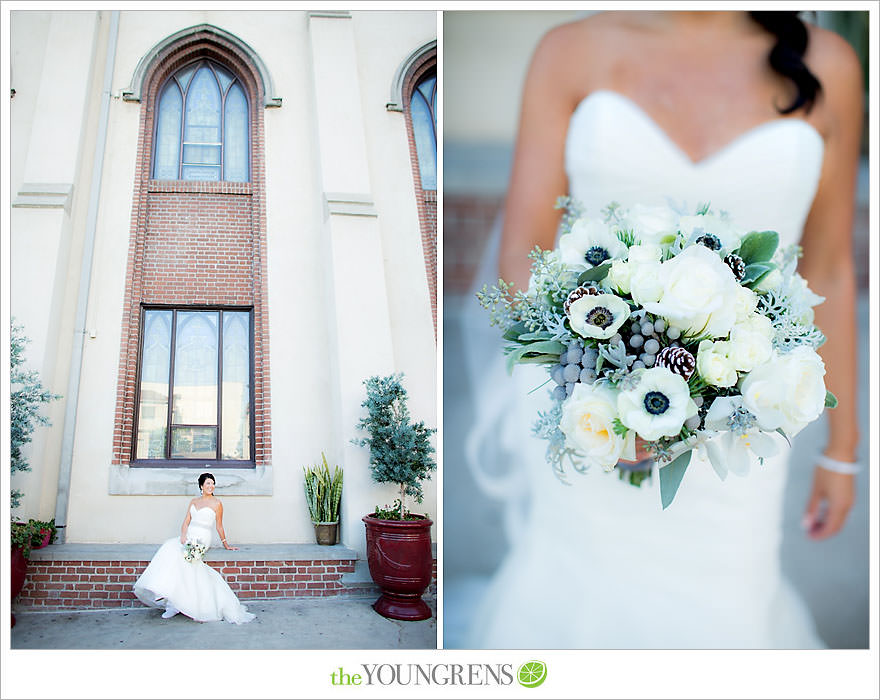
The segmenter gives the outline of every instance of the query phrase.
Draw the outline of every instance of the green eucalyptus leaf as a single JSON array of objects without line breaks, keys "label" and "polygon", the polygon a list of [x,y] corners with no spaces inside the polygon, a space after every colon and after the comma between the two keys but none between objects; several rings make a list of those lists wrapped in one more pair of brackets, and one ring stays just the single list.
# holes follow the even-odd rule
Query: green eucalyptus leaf
[{"label": "green eucalyptus leaf", "polygon": [[528,333],[528,328],[525,322],[520,321],[506,329],[502,337],[506,340],[516,341],[520,335]]},{"label": "green eucalyptus leaf", "polygon": [[667,465],[659,468],[659,476],[662,508],[665,509],[671,504],[676,494],[691,458],[691,450],[680,455]]},{"label": "green eucalyptus leaf", "polygon": [[747,266],[756,263],[769,261],[773,256],[778,245],[779,237],[777,232],[773,231],[753,231],[746,235],[742,240],[738,253]]},{"label": "green eucalyptus leaf", "polygon": [[772,271],[777,268],[775,264],[766,262],[752,263],[746,266],[743,278],[739,281],[742,286],[753,286],[757,284]]},{"label": "green eucalyptus leaf", "polygon": [[839,402],[836,396],[831,392],[826,390],[825,404],[824,404],[826,408],[836,408]]},{"label": "green eucalyptus leaf", "polygon": [[550,340],[531,342],[511,351],[507,356],[507,367],[508,373],[512,373],[513,368],[515,364],[524,362],[524,358],[528,355],[534,356],[541,355],[555,355],[555,361],[558,362],[559,356],[566,348],[560,341]]},{"label": "green eucalyptus leaf", "polygon": [[582,285],[587,282],[597,282],[602,280],[606,277],[611,266],[611,262],[606,262],[587,270],[580,275],[577,282],[578,286]]},{"label": "green eucalyptus leaf", "polygon": [[518,360],[518,364],[559,364],[559,355],[543,354],[539,355],[529,355]]},{"label": "green eucalyptus leaf", "polygon": [[780,427],[781,428],[777,428],[775,432],[776,432],[783,436],[790,447],[792,446],[791,440],[790,439],[782,428]]},{"label": "green eucalyptus leaf", "polygon": [[518,342],[530,342],[538,340],[549,340],[553,338],[553,334],[548,331],[536,331],[538,332],[526,333],[519,335]]}]

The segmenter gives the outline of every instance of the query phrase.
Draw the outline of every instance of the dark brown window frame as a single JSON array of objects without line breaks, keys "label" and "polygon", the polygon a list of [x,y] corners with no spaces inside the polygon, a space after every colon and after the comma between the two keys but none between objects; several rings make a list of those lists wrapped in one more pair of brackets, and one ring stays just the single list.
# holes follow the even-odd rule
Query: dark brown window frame
[{"label": "dark brown window frame", "polygon": [[[213,468],[256,468],[255,403],[255,381],[254,306],[228,305],[141,304],[140,312],[137,369],[135,391],[134,418],[132,432],[131,467],[190,468],[198,464]],[[218,326],[217,433],[217,459],[195,458],[170,458],[171,427],[188,427],[188,424],[172,424],[174,361],[177,322],[176,315],[180,311],[216,311],[220,312]],[[137,452],[144,337],[144,324],[146,312],[153,310],[172,310],[172,327],[171,331],[167,414],[166,419],[165,459],[137,459]],[[225,460],[218,458],[222,448],[222,311],[249,312],[249,344],[249,438],[250,460]]]},{"label": "dark brown window frame", "polygon": [[[226,141],[225,136],[226,98],[233,85],[238,84],[245,99],[248,122],[245,129],[247,140],[247,174],[245,182],[251,182],[252,174],[252,164],[251,101],[247,87],[238,74],[232,67],[214,59],[200,56],[178,68],[163,81],[157,92],[153,102],[155,113],[153,128],[150,167],[150,179],[155,181],[156,159],[156,149],[158,145],[158,131],[160,120],[160,103],[166,89],[171,81],[176,84],[182,95],[180,131],[179,135],[178,176],[176,182],[238,182],[225,180]],[[220,89],[220,159],[218,180],[182,180],[182,174],[184,163],[184,135],[186,124],[186,103],[188,89],[201,67],[200,63],[206,64],[210,69]],[[234,79],[224,92],[214,67],[215,63],[232,75]],[[195,69],[185,92],[176,76],[195,65]],[[211,165],[186,163],[190,166],[219,167]]]}]

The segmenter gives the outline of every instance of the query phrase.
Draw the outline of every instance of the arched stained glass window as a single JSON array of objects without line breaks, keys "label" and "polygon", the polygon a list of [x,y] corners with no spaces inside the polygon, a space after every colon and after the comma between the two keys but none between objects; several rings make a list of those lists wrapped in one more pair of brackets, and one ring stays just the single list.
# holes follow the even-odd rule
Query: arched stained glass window
[{"label": "arched stained glass window", "polygon": [[244,182],[249,180],[249,126],[247,98],[239,80],[229,71],[213,61],[200,60],[181,69],[167,80],[157,101],[156,134],[154,148],[153,179],[167,180],[216,181],[220,180]]},{"label": "arched stained glass window", "polygon": [[436,73],[432,71],[421,78],[413,91],[410,101],[410,113],[418,158],[421,183],[423,190],[437,190],[437,177],[436,154],[437,150],[436,133]]}]

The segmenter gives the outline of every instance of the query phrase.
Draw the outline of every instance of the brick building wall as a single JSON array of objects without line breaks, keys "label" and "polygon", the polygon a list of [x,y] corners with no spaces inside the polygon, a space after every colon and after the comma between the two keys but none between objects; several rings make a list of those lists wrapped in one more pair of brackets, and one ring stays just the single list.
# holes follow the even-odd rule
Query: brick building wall
[{"label": "brick building wall", "polygon": [[[271,463],[268,310],[266,268],[266,235],[263,100],[260,79],[244,54],[235,46],[221,37],[203,32],[191,35],[159,55],[144,80],[126,280],[113,446],[113,464],[129,464],[132,458],[137,391],[141,309],[148,304],[242,306],[253,307],[253,367],[255,464]],[[158,93],[165,80],[181,67],[198,58],[207,58],[227,66],[238,76],[249,102],[250,182],[213,182],[157,181],[151,179],[154,122]]]},{"label": "brick building wall", "polygon": [[[16,609],[94,609],[144,606],[133,594],[132,587],[149,562],[122,560],[91,560],[33,560],[29,562],[26,583],[16,602]],[[355,571],[356,559],[262,560],[225,560],[221,558],[206,562],[221,574],[238,597],[243,600],[378,595],[378,588],[369,581],[347,581],[342,577]],[[433,562],[432,581],[424,595],[436,597],[436,558]]]},{"label": "brick building wall", "polygon": [[437,234],[438,229],[437,214],[437,190],[423,189],[415,139],[409,106],[414,88],[425,74],[432,70],[436,70],[436,47],[420,56],[410,67],[403,83],[403,102],[406,119],[407,136],[409,145],[417,207],[419,218],[421,239],[425,262],[435,334],[437,326]]}]

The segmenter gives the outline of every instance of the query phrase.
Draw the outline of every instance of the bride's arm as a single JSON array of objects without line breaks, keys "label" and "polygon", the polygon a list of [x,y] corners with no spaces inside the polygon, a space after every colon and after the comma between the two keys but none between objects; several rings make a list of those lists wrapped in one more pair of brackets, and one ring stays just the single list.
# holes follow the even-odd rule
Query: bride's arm
[{"label": "bride's arm", "polygon": [[529,252],[537,245],[544,249],[552,248],[561,213],[553,207],[557,198],[567,194],[567,181],[564,170],[564,146],[568,123],[573,107],[573,97],[567,83],[566,59],[573,60],[569,54],[572,33],[576,30],[569,24],[549,32],[542,40],[533,55],[523,90],[519,125],[515,146],[511,177],[506,198],[499,261],[499,275],[519,289],[527,289],[530,271]]},{"label": "bride's arm", "polygon": [[[802,242],[804,255],[798,267],[812,289],[826,300],[815,308],[816,322],[828,339],[819,351],[826,364],[826,385],[839,399],[838,407],[829,411],[829,439],[824,453],[830,458],[845,462],[855,462],[858,443],[856,321],[855,314],[856,286],[852,252],[852,228],[863,109],[861,70],[855,54],[845,41],[829,33],[811,33],[811,44],[816,44],[815,65],[823,90],[821,99],[826,116],[825,153],[821,177],[815,200],[805,226]],[[823,539],[837,533],[842,527],[854,500],[854,476],[816,467],[811,495],[805,512],[805,523],[812,538]]]},{"label": "bride's arm", "polygon": [[230,550],[236,550],[239,548],[230,546],[227,541],[222,522],[223,510],[222,503],[218,502],[218,506],[215,512],[216,514],[216,528],[225,549]]},{"label": "bride's arm", "polygon": [[191,500],[187,507],[186,514],[181,527],[180,541],[183,545],[186,540],[186,533],[191,520],[191,512],[190,507],[193,503],[195,499],[191,499]]}]

